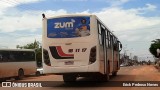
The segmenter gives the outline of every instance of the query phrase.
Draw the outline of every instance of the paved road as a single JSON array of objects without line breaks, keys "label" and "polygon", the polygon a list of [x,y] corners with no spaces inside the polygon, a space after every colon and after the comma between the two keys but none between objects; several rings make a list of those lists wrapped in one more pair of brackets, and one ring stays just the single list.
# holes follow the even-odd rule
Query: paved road
[{"label": "paved road", "polygon": [[[118,73],[118,76],[115,77],[111,76],[109,82],[102,82],[100,83],[94,82],[91,80],[94,78],[82,78],[78,79],[78,82],[83,81],[92,81],[92,82],[85,82],[83,85],[82,83],[66,84],[63,81],[62,76],[54,75],[49,75],[37,77],[27,77],[23,80],[20,81],[56,81],[48,84],[52,87],[35,88],[24,88],[22,89],[25,90],[41,90],[45,89],[56,90],[140,90],[138,89],[145,90],[160,90],[160,87],[108,87],[107,88],[108,84],[113,83],[113,81],[146,81],[160,81],[160,73],[156,68],[155,70],[154,66],[149,66],[145,65],[143,66],[135,66],[125,67],[121,67],[121,69]],[[7,90],[12,89],[17,90],[21,90],[22,88],[0,88],[0,90]],[[16,80],[15,82],[17,82]],[[117,84],[116,82],[115,84]]]}]

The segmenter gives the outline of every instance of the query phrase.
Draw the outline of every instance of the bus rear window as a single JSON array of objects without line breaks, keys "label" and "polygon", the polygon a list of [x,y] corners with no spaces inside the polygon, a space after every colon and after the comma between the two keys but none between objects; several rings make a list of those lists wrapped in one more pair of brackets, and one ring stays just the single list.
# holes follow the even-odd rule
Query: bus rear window
[{"label": "bus rear window", "polygon": [[50,38],[69,38],[80,37],[89,36],[90,34],[90,17],[61,17],[63,18],[58,18],[48,19],[47,22],[47,37]]}]

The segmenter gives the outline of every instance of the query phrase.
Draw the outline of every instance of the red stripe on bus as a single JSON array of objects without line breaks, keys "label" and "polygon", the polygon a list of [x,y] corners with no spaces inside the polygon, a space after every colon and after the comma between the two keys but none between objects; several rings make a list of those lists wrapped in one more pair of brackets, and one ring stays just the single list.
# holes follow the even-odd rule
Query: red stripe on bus
[{"label": "red stripe on bus", "polygon": [[57,51],[59,55],[59,56],[64,57],[74,57],[74,54],[65,54],[62,50],[61,46],[56,46]]}]

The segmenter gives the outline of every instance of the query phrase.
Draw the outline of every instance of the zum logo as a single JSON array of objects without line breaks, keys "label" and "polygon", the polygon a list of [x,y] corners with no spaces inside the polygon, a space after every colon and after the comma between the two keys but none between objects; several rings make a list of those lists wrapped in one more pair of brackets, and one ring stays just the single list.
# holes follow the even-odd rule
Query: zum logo
[{"label": "zum logo", "polygon": [[68,49],[69,54],[70,53],[77,52],[84,52],[88,49],[87,48],[84,48],[80,49]]},{"label": "zum logo", "polygon": [[54,28],[73,28],[73,25],[75,21],[74,19],[71,19],[71,22],[57,22],[53,24],[55,24]]}]

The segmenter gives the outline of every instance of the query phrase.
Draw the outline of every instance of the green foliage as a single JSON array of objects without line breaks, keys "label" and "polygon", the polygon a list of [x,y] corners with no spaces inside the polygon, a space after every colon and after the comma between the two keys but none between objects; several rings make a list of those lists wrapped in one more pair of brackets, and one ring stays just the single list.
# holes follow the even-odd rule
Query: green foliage
[{"label": "green foliage", "polygon": [[154,43],[151,43],[149,50],[151,54],[158,58],[160,56],[157,56],[157,49],[159,48],[160,50],[160,39],[157,39],[152,41]]},{"label": "green foliage", "polygon": [[42,67],[42,47],[39,42],[35,40],[34,42],[23,46],[17,45],[16,48],[23,49],[35,49],[36,56],[37,64],[38,67]]}]

